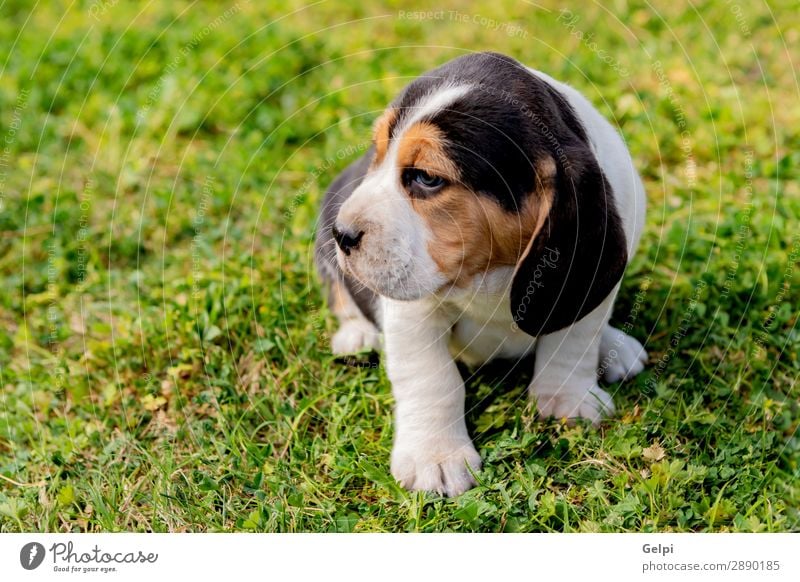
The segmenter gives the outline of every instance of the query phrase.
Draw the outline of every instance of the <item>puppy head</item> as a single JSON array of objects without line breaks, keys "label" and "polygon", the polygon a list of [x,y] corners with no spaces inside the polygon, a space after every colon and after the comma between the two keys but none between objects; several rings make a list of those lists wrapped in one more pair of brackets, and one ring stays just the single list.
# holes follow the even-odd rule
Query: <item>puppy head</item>
[{"label": "puppy head", "polygon": [[[512,313],[520,328],[534,335],[563,327],[592,310],[616,284],[626,261],[624,239],[610,197],[612,193],[587,145],[585,134],[568,104],[556,92],[516,62],[500,55],[484,53],[459,58],[413,81],[376,122],[371,167],[359,186],[341,207],[334,227],[339,264],[346,272],[377,293],[398,300],[414,300],[471,282],[474,276],[501,266],[517,266],[511,292]],[[612,273],[587,281],[583,275],[596,274],[596,269],[576,275],[572,270],[590,263],[593,257]],[[597,244],[601,243],[601,252],[584,248]],[[547,258],[546,271],[538,263]],[[616,261],[600,260],[607,255]]]}]

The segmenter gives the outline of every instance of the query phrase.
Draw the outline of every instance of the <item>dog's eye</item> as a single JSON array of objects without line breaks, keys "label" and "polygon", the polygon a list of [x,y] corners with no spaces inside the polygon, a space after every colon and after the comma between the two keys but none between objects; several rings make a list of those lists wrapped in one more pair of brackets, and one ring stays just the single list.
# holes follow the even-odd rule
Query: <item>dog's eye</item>
[{"label": "dog's eye", "polygon": [[436,192],[442,188],[445,184],[445,180],[438,176],[432,176],[423,170],[413,168],[407,169],[403,172],[403,182],[413,195],[428,195]]},{"label": "dog's eye", "polygon": [[436,188],[444,184],[444,180],[440,177],[436,176],[432,176],[423,171],[416,171],[414,177],[414,181],[427,188]]}]

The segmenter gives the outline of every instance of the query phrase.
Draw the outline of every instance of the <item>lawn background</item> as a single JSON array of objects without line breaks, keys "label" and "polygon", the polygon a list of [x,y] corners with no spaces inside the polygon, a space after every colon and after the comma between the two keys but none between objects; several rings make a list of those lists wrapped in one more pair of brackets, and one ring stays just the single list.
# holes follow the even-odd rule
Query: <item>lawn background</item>
[{"label": "lawn background", "polygon": [[[783,531],[800,529],[799,347],[800,262],[800,104],[797,73],[800,16],[794,2],[644,2],[578,3],[566,14],[557,2],[448,2],[434,16],[409,14],[433,7],[407,2],[284,2],[279,10],[261,2],[97,2],[2,2],[0,11],[0,531]],[[621,129],[645,181],[650,210],[640,250],[625,278],[613,320],[645,343],[652,359],[647,371],[628,384],[610,386],[620,413],[598,429],[536,418],[526,403],[523,378],[500,383],[485,373],[469,381],[468,423],[484,462],[479,487],[453,500],[404,492],[387,470],[392,435],[390,386],[381,367],[352,368],[336,364],[328,352],[333,323],[314,274],[311,251],[318,204],[332,177],[369,145],[371,123],[394,95],[415,76],[456,56],[478,50],[500,50],[575,86]]]}]

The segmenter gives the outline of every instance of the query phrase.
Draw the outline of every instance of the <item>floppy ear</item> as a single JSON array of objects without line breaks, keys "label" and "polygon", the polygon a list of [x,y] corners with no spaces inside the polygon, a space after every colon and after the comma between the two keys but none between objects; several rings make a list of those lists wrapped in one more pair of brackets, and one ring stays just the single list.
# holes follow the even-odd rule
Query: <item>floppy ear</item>
[{"label": "floppy ear", "polygon": [[524,331],[533,336],[555,332],[576,322],[593,310],[604,300],[621,278],[627,262],[627,247],[622,224],[616,210],[612,191],[592,152],[585,147],[570,148],[571,155],[557,162],[553,198],[548,215],[542,227],[530,242],[517,265],[510,292],[512,314],[517,325]]}]

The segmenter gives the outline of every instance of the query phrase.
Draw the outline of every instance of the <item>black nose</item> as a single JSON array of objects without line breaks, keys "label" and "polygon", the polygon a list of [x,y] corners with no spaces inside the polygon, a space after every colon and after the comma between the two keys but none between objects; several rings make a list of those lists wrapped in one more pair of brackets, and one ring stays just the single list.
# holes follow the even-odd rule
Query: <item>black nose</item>
[{"label": "black nose", "polygon": [[350,255],[351,250],[357,248],[364,234],[364,231],[360,231],[356,234],[343,230],[339,230],[336,226],[332,226],[332,235],[340,249],[347,255]]}]

